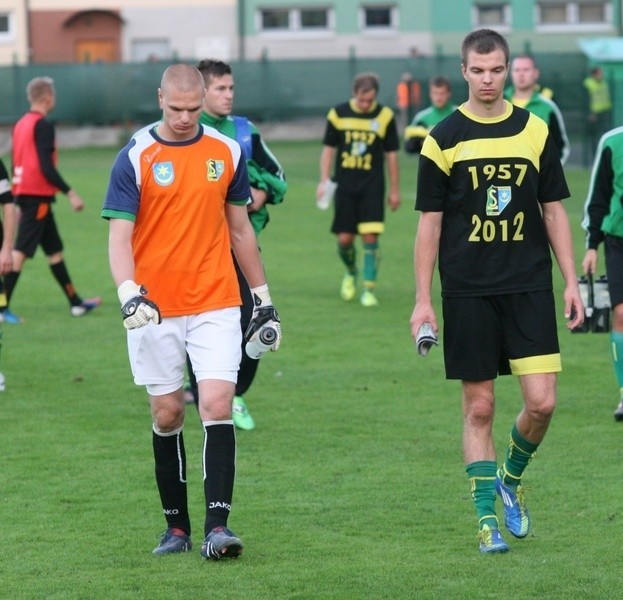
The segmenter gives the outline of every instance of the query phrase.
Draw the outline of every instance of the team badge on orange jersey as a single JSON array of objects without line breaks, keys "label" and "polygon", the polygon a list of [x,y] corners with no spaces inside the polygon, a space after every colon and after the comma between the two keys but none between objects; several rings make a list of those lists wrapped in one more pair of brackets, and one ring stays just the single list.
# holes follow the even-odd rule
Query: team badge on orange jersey
[{"label": "team badge on orange jersey", "polygon": [[161,186],[167,186],[173,183],[174,179],[174,173],[173,166],[172,162],[169,161],[165,162],[160,162],[154,163],[152,168],[155,182]]},{"label": "team badge on orange jersey", "polygon": [[510,186],[492,186],[488,188],[487,193],[486,212],[487,216],[499,216],[502,212],[510,202],[512,198],[512,191]]},{"label": "team badge on orange jersey", "polygon": [[218,181],[224,172],[224,164],[225,164],[223,160],[211,159],[207,161],[207,177],[208,181]]}]

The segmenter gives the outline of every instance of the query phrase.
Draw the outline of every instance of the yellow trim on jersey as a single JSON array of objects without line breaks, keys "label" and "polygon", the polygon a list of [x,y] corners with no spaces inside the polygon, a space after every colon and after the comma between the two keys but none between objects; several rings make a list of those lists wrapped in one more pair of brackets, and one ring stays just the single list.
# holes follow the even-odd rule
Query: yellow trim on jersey
[{"label": "yellow trim on jersey", "polygon": [[476,115],[468,110],[467,109],[465,104],[461,104],[457,109],[464,114],[470,120],[486,124],[491,124],[504,121],[506,119],[510,116],[513,110],[513,104],[507,100],[504,100],[505,107],[504,112],[500,115],[493,117],[483,117]]},{"label": "yellow trim on jersey", "polygon": [[525,109],[525,108],[530,100],[530,98],[520,99],[517,98],[513,96],[512,101],[514,105]]},{"label": "yellow trim on jersey", "polygon": [[517,359],[510,359],[509,361],[512,374],[517,376],[535,374],[539,374],[559,372],[562,370],[561,359],[559,352],[554,354],[528,357]]},{"label": "yellow trim on jersey", "polygon": [[365,112],[358,107],[357,102],[355,98],[351,98],[349,101],[349,105],[351,109],[354,113],[364,114],[373,112],[378,107],[378,101],[375,100],[370,106],[368,110]]},{"label": "yellow trim on jersey", "polygon": [[[455,146],[442,151],[435,139],[429,136],[426,140],[421,154],[432,160],[446,175],[450,175],[450,166],[462,161],[472,161],[485,158],[490,160],[520,157],[529,160],[538,172],[540,168],[540,158],[548,133],[547,124],[540,118],[530,113],[528,122],[523,130],[514,136],[509,136],[502,139],[498,138],[487,139],[479,138],[460,142]],[[528,130],[531,134],[527,135]]]},{"label": "yellow trim on jersey", "polygon": [[364,222],[358,224],[358,233],[362,235],[369,233],[379,234],[384,232],[384,223],[380,222]]},{"label": "yellow trim on jersey", "polygon": [[348,130],[353,131],[370,131],[375,133],[384,138],[389,125],[394,115],[392,109],[384,106],[376,117],[364,116],[370,113],[362,113],[362,117],[339,117],[335,108],[329,111],[327,119],[338,130],[344,131]]},{"label": "yellow trim on jersey", "polygon": [[414,126],[408,126],[405,130],[404,135],[404,139],[409,139],[417,137],[420,138],[425,138],[429,132],[428,128],[421,125]]}]

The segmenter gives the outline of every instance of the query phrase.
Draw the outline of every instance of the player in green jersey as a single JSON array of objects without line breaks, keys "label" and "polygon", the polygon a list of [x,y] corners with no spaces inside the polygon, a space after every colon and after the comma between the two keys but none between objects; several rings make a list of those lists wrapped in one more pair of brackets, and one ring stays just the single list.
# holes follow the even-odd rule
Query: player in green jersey
[{"label": "player in green jersey", "polygon": [[604,134],[599,142],[593,167],[588,194],[584,209],[583,227],[586,232],[587,249],[582,265],[584,273],[596,274],[597,270],[599,245],[603,242],[609,293],[613,319],[610,337],[612,355],[615,373],[620,392],[619,403],[614,415],[616,421],[623,421],[623,205],[621,200],[623,191],[623,127],[618,127]]},{"label": "player in green jersey", "polygon": [[[237,140],[241,146],[246,159],[253,201],[247,207],[250,220],[257,236],[265,228],[269,220],[267,206],[282,203],[287,189],[287,184],[282,166],[263,140],[256,126],[245,117],[232,115],[234,94],[234,80],[231,65],[219,60],[207,59],[199,62],[197,67],[202,74],[206,85],[206,94],[203,113],[200,118],[200,123],[210,126],[227,136]],[[244,396],[249,389],[255,377],[259,364],[259,359],[249,357],[245,350],[246,343],[243,338],[242,356],[233,404],[232,416],[237,429],[251,430],[255,428],[255,422],[248,409]],[[243,302],[241,309],[241,326],[244,334],[249,323],[253,310],[253,300],[248,286],[235,261]],[[190,385],[195,401],[197,397],[192,370],[189,365]]]},{"label": "player in green jersey", "polygon": [[514,57],[511,64],[511,76],[513,84],[505,90],[505,97],[515,105],[524,108],[542,118],[547,124],[558,149],[561,162],[564,165],[569,155],[570,147],[562,114],[555,103],[544,95],[538,83],[539,73],[535,60],[532,56],[524,54]]},{"label": "player in green jersey", "polygon": [[[556,403],[556,373],[561,370],[552,282],[551,246],[565,281],[564,310],[570,329],[582,323],[584,312],[575,270],[569,223],[561,199],[569,196],[557,148],[543,120],[503,99],[503,91],[509,68],[509,49],[505,38],[493,30],[480,29],[465,36],[461,53],[462,73],[469,86],[469,99],[427,136],[420,155],[416,209],[421,211],[415,244],[416,302],[410,321],[413,338],[427,322],[436,334],[439,328],[431,296],[433,273],[438,256],[442,293],[444,359],[447,379],[461,379],[464,417],[463,453],[478,520],[481,552],[504,552],[509,549],[500,532],[495,509],[496,492],[503,499],[506,528],[518,539],[527,536],[530,524],[521,477],[547,431]],[[524,404],[513,426],[505,460],[498,466],[492,432],[495,408],[494,381],[498,375],[511,373],[518,375]]]},{"label": "player in green jersey", "polygon": [[451,101],[452,93],[451,83],[448,79],[442,76],[436,76],[431,79],[429,83],[429,94],[431,106],[418,112],[414,117],[411,123],[406,129],[404,135],[404,148],[407,153],[416,154],[420,152],[425,137],[432,128],[452,113],[456,109],[456,105]]}]

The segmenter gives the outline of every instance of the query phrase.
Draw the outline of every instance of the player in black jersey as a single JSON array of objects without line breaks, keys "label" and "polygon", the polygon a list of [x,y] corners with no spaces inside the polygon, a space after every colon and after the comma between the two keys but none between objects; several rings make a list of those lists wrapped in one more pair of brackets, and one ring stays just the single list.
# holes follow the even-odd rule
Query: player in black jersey
[{"label": "player in black jersey", "polygon": [[337,237],[339,255],[346,268],[341,288],[341,297],[347,301],[353,300],[356,294],[357,262],[354,242],[357,234],[361,236],[364,250],[363,273],[363,290],[360,298],[361,304],[367,307],[377,306],[378,302],[374,293],[377,277],[379,254],[379,236],[384,230],[385,161],[387,165],[389,180],[388,204],[391,210],[396,210],[400,204],[398,155],[399,139],[393,110],[377,102],[379,83],[378,77],[371,73],[362,73],[355,78],[353,86],[353,98],[331,109],[328,113],[320,162],[320,182],[317,189],[317,198],[322,197],[333,167],[332,180],[338,185],[335,194],[335,210],[332,231]]},{"label": "player in black jersey", "polygon": [[[569,222],[561,200],[569,195],[557,148],[543,120],[503,99],[503,89],[510,65],[507,41],[497,32],[485,29],[470,33],[462,42],[462,73],[469,85],[469,100],[436,127],[425,140],[420,157],[416,209],[421,211],[415,247],[417,301],[410,321],[414,339],[423,323],[430,322],[436,333],[438,325],[431,299],[431,287],[437,255],[442,289],[444,359],[447,378],[462,380],[464,423],[463,447],[466,469],[479,522],[480,551],[505,553],[509,548],[500,533],[495,508],[496,491],[504,502],[506,528],[518,539],[527,536],[530,524],[521,483],[523,472],[546,434],[556,403],[556,373],[561,370],[552,282],[551,246],[565,281],[564,310],[570,329],[582,323],[584,312],[575,271]],[[524,405],[514,424],[504,462],[498,468],[492,432],[495,406],[494,381],[498,375],[511,373],[519,377]]]}]

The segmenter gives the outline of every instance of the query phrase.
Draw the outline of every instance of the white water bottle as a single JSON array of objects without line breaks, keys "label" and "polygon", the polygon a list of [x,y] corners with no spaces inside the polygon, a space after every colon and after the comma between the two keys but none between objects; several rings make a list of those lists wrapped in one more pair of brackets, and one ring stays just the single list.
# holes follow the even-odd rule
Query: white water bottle
[{"label": "white water bottle", "polygon": [[269,326],[265,326],[252,341],[247,342],[245,349],[248,356],[253,359],[260,359],[265,353],[269,351],[279,336],[276,328]]},{"label": "white water bottle", "polygon": [[321,210],[326,210],[329,208],[335,192],[337,188],[337,184],[329,178],[324,184],[324,188],[322,196],[316,200],[317,207]]}]

